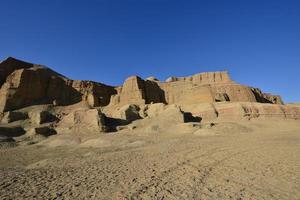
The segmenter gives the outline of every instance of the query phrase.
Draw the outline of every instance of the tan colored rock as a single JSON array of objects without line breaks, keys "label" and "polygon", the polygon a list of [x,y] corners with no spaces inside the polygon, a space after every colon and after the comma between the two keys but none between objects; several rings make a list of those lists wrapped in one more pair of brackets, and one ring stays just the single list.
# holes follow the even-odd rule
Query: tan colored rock
[{"label": "tan colored rock", "polygon": [[130,122],[141,118],[140,114],[139,116],[139,112],[140,108],[137,105],[131,104],[127,105],[125,105],[118,109],[116,109],[112,116],[113,118],[125,120],[125,121]]},{"label": "tan colored rock", "polygon": [[174,130],[176,130],[177,125],[185,122],[184,115],[179,106],[175,105],[166,105],[159,103],[155,104],[149,104],[147,109],[145,109],[146,115],[147,117],[142,120],[134,121],[132,125],[137,128],[133,129],[138,131],[140,130],[147,133],[160,132],[173,129],[171,128],[175,126]]},{"label": "tan colored rock", "polygon": [[97,109],[79,109],[73,111],[62,117],[61,121],[58,124],[56,130],[59,133],[65,133],[72,132],[85,134],[83,133],[100,133],[105,131],[106,129],[104,119],[105,116]]},{"label": "tan colored rock", "polygon": [[264,104],[255,102],[251,103],[252,102],[225,102],[223,103],[201,104],[189,105],[181,107],[186,112],[191,112],[195,116],[201,117],[203,122],[219,120],[232,121],[244,120],[255,119],[276,119],[280,120],[287,119],[300,119],[300,106],[290,105]]},{"label": "tan colored rock", "polygon": [[113,105],[119,104],[120,105],[133,104],[140,105],[152,103],[165,102],[163,90],[160,88],[157,82],[148,80],[144,81],[140,77],[136,76],[132,76],[125,80],[125,81],[123,85],[119,90],[117,95],[112,96],[111,103]]},{"label": "tan colored rock", "polygon": [[148,117],[157,119],[157,121],[164,122],[185,123],[184,122],[184,114],[181,110],[180,107],[174,104],[170,105],[166,105],[161,103],[156,103],[158,104],[152,104],[148,105],[148,109],[144,112],[146,112]]},{"label": "tan colored rock", "polygon": [[123,83],[122,89],[120,95],[120,103],[123,104],[137,104],[137,105],[146,103],[145,98],[145,93],[144,82],[140,77],[136,76],[132,76],[125,80],[124,85]]},{"label": "tan colored rock", "polygon": [[81,94],[71,87],[62,77],[56,76],[54,72],[52,72],[46,68],[42,67],[35,67],[27,69],[20,69],[15,71],[7,77],[6,82],[2,86],[0,90],[0,110],[6,111],[7,110],[12,110],[35,104],[39,104],[52,103],[55,99],[59,105],[65,105],[73,103],[80,101]]},{"label": "tan colored rock", "polygon": [[10,58],[0,64],[0,83],[2,80],[0,92],[0,111],[4,111],[13,110],[36,104],[47,104],[52,103],[55,105],[70,105],[82,101],[86,101],[91,107],[108,105],[112,94],[117,94],[114,88],[103,84],[90,81],[73,81],[55,72],[44,66],[32,64]]},{"label": "tan colored rock", "polygon": [[214,103],[201,103],[197,104],[192,104],[181,106],[181,107],[183,111],[192,113],[193,116],[197,116],[201,118],[201,122],[205,122],[212,121],[216,120],[218,117],[218,113]]},{"label": "tan colored rock", "polygon": [[157,103],[176,104],[180,106],[184,106],[204,103],[225,102],[223,101],[236,102],[256,102],[276,104],[283,104],[282,99],[278,96],[264,93],[257,89],[235,83],[226,71],[201,73],[185,77],[172,77],[165,82],[159,82],[154,77],[144,80],[137,76],[133,76],[126,79],[123,85],[118,87],[113,87],[90,81],[74,81],[63,76],[43,66],[28,63],[11,58],[0,63],[0,81],[1,85],[0,94],[0,112],[13,110],[32,105],[52,103],[55,106],[63,106],[83,102],[91,107],[106,106],[113,108],[120,108],[124,105],[131,104],[142,106],[146,104]]}]

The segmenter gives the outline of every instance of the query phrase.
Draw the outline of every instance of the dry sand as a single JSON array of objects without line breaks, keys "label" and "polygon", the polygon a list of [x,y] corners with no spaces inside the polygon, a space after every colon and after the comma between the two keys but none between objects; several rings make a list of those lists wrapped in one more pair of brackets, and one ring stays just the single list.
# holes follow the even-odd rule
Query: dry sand
[{"label": "dry sand", "polygon": [[219,123],[212,127],[202,128],[190,133],[180,133],[175,131],[171,133],[154,133],[130,132],[122,131],[117,134],[93,135],[57,135],[34,145],[23,145],[13,148],[1,148],[0,153],[0,199],[256,199],[287,199],[292,200],[300,199],[300,121],[252,121],[237,123]]}]

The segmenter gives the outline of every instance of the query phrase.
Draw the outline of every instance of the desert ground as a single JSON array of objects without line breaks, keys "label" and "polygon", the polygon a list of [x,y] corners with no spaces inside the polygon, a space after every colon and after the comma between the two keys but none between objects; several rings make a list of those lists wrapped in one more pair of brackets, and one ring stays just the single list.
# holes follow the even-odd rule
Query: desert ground
[{"label": "desert ground", "polygon": [[296,200],[300,198],[300,123],[296,120],[252,120],[237,122],[221,122],[213,124],[202,125],[197,128],[197,124],[187,123],[170,132],[159,131],[161,132],[145,133],[141,130],[135,131],[123,130],[115,133],[97,134],[58,134],[36,143],[31,141],[27,143],[23,141],[16,146],[3,143],[0,150],[0,199],[240,199],[281,199]]}]

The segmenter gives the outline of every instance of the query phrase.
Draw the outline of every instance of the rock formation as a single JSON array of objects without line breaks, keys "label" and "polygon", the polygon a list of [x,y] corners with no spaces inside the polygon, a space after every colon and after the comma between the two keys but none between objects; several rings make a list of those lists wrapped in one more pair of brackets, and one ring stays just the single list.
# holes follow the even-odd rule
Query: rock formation
[{"label": "rock formation", "polygon": [[31,64],[11,58],[9,58],[0,63],[0,71],[0,83],[2,81],[0,92],[0,111],[6,111],[13,110],[32,105],[41,104],[68,105],[76,103],[84,100],[93,107],[96,106],[104,106],[108,104],[110,99],[110,96],[116,92],[114,88],[106,85],[89,81],[73,81],[55,72],[44,66]]},{"label": "rock formation", "polygon": [[25,62],[10,57],[0,63],[0,135],[14,137],[26,134],[31,137],[36,134],[47,136],[59,133],[73,132],[88,133],[104,132],[108,130],[120,130],[126,127],[130,128],[142,126],[147,127],[150,131],[167,128],[175,124],[189,122],[201,122],[221,120],[264,119],[300,119],[300,105],[284,105],[280,96],[264,93],[259,89],[239,84],[231,80],[227,71],[202,73],[186,77],[170,77],[164,83],[154,77],[150,77],[145,80],[137,76],[132,76],[126,79],[123,85],[115,87],[91,81],[72,80],[44,66]]}]

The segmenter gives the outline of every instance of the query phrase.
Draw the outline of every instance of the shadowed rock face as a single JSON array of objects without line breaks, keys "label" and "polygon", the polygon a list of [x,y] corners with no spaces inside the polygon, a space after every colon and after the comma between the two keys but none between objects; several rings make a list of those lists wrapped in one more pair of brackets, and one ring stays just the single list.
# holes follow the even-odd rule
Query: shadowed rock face
[{"label": "shadowed rock face", "polygon": [[114,87],[90,81],[75,81],[67,78],[57,73],[46,67],[21,61],[10,57],[0,63],[0,111],[9,111],[32,105],[41,104],[68,105],[80,102],[84,102],[92,107],[107,106],[107,105],[121,107],[122,105],[131,104],[141,105],[153,103],[161,103],[182,105],[186,105],[198,103],[209,103],[225,101],[236,102],[256,102],[278,104],[283,104],[281,97],[263,93],[258,89],[238,84],[231,80],[228,72],[214,72],[202,73],[187,77],[172,77],[166,82],[160,82],[156,79],[152,79],[144,80],[137,76],[128,77],[122,86],[118,87]]},{"label": "shadowed rock face", "polygon": [[10,74],[16,70],[21,69],[25,69],[33,67],[33,64],[18,60],[11,57],[10,57],[5,60],[1,62],[0,63],[0,86],[6,81],[6,77]]}]

